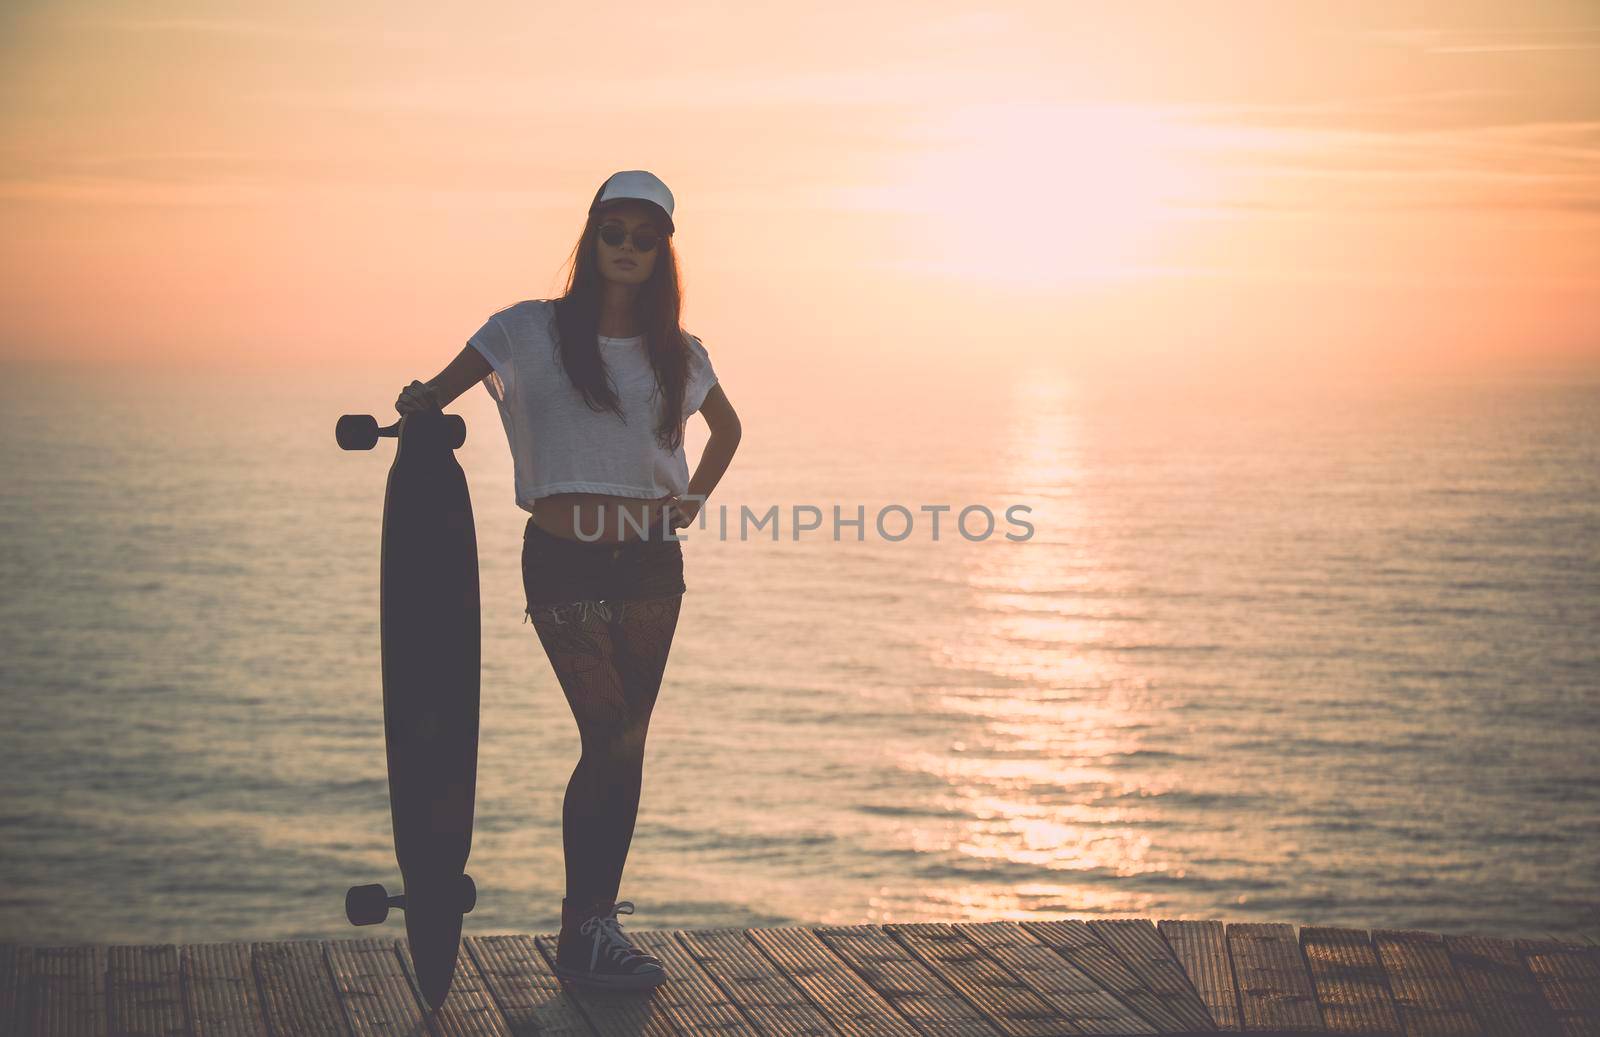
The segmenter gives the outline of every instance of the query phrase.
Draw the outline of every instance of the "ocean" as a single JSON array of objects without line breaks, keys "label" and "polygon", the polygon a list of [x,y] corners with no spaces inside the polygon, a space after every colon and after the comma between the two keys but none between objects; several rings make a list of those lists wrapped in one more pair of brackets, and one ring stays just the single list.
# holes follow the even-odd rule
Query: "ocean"
[{"label": "ocean", "polygon": [[[1600,922],[1600,387],[1510,384],[1391,387],[1255,399],[1101,394],[1067,378],[1020,371],[991,380],[836,386],[825,399],[753,378],[733,395],[745,428],[739,455],[684,545],[688,592],[647,744],[643,798],[621,890],[637,929],[1137,916],[1596,938]],[[394,440],[367,454],[339,451],[332,432],[340,413],[371,412],[388,424],[400,385],[432,371],[327,378],[211,374],[90,375],[11,370],[4,381],[0,514],[0,941],[146,943],[370,935],[342,917],[347,886],[400,880],[391,842],[382,726],[378,612],[381,506]],[[482,723],[472,872],[480,894],[467,933],[554,931],[563,889],[561,798],[579,751],[577,728],[524,611],[519,562],[525,514],[514,504],[508,448],[487,392],[476,386],[452,407],[470,426],[461,457],[476,509],[483,607]],[[779,523],[741,540],[738,513],[776,507]],[[867,521],[832,537],[832,508]],[[795,533],[795,508],[823,525]],[[705,436],[693,421],[691,465]]]}]

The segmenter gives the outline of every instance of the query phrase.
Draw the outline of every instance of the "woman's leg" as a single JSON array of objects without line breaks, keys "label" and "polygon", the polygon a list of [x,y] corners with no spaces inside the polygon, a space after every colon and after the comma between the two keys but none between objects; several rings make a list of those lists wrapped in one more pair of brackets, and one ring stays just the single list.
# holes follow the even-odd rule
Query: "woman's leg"
[{"label": "woman's leg", "polygon": [[603,898],[614,902],[619,894],[621,877],[633,836],[642,786],[642,763],[650,716],[658,695],[680,610],[682,594],[667,597],[615,603],[614,611],[620,611],[612,628],[616,668],[621,675],[625,699],[629,704],[631,726],[625,770],[627,780],[622,782],[605,830],[607,867],[597,877]]},{"label": "woman's leg", "polygon": [[638,811],[645,739],[678,616],[681,595],[644,601],[584,602],[533,609],[530,616],[580,729],[582,753],[568,786],[562,811],[568,900],[586,903],[615,899]]}]

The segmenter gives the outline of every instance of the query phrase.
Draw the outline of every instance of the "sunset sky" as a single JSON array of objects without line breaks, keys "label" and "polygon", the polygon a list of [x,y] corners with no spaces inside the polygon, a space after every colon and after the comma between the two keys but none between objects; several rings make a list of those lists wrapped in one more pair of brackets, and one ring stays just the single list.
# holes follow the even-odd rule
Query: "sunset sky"
[{"label": "sunset sky", "polygon": [[592,192],[615,169],[652,169],[675,191],[687,327],[745,380],[780,381],[800,371],[888,373],[911,361],[952,372],[1021,365],[1077,372],[1212,377],[1600,369],[1600,10],[1591,2],[1075,2],[715,4],[146,3],[8,3],[0,13],[0,360],[58,366],[370,371],[387,384],[435,375],[490,313],[519,299],[555,295]]}]

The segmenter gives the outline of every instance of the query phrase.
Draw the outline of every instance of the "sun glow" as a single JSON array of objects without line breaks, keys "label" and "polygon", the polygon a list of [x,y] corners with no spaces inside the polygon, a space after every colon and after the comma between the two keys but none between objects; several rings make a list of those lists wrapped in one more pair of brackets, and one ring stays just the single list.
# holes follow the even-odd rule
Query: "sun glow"
[{"label": "sun glow", "polygon": [[962,106],[930,132],[928,147],[907,157],[901,198],[927,236],[922,249],[904,249],[894,265],[905,270],[1024,283],[1032,288],[1059,282],[1108,280],[1134,275],[1158,260],[1157,250],[1182,213],[1172,204],[1181,197],[1193,197],[1203,173],[1195,156],[1182,154],[1191,130],[1149,111],[1133,107],[1000,104]]}]

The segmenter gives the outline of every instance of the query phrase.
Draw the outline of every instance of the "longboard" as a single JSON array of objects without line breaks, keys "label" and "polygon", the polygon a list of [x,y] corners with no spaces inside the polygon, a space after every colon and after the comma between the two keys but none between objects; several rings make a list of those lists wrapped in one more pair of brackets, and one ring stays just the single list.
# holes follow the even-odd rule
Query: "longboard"
[{"label": "longboard", "polygon": [[393,836],[404,892],[391,896],[381,883],[351,887],[346,894],[346,918],[354,925],[379,924],[387,918],[390,907],[402,908],[415,975],[426,1003],[437,1010],[449,995],[458,956],[464,915],[476,905],[476,886],[464,870],[470,852],[474,810],[479,724],[481,643],[478,559],[473,515],[465,475],[452,452],[465,442],[464,419],[432,409],[408,413],[381,430],[371,415],[343,415],[335,434],[343,450],[372,450],[381,436],[398,439],[383,506],[380,581],[380,616],[384,723]]}]

